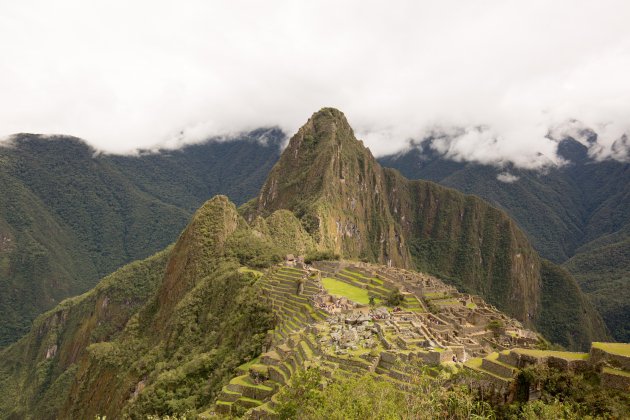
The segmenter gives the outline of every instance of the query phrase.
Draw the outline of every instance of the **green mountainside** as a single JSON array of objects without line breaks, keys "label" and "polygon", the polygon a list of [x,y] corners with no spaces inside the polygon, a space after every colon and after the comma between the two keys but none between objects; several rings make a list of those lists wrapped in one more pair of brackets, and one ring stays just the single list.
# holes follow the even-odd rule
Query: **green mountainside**
[{"label": "green mountainside", "polygon": [[66,137],[48,138],[32,135],[17,135],[10,145],[0,145],[0,289],[0,347],[14,341],[28,330],[33,319],[65,298],[81,293],[94,286],[98,279],[130,261],[148,256],[172,243],[195,210],[208,198],[218,193],[228,194],[237,204],[256,194],[269,169],[277,159],[284,136],[278,129],[254,131],[231,141],[211,141],[177,150],[129,156],[100,155],[80,140]]},{"label": "green mountainside", "polygon": [[2,418],[93,418],[97,414],[118,418],[122,411],[133,418],[143,418],[152,413],[181,412],[210,403],[237,366],[254,357],[260,350],[268,330],[273,328],[273,317],[269,308],[262,303],[252,285],[257,276],[248,271],[239,271],[240,265],[265,266],[280,261],[281,255],[292,250],[281,246],[283,237],[308,237],[288,211],[274,215],[286,227],[281,237],[254,230],[239,216],[235,206],[224,196],[217,196],[199,208],[175,245],[147,259],[127,265],[101,281],[97,287],[82,295],[68,299],[36,320],[30,333],[0,353],[0,414]]},{"label": "green mountainside", "polygon": [[[103,279],[93,290],[66,300],[35,320],[29,333],[0,352],[0,417],[20,419],[85,418],[96,417],[144,419],[148,416],[206,412],[218,398],[238,398],[243,410],[257,405],[273,389],[261,382],[257,357],[279,336],[295,344],[288,334],[309,317],[324,319],[300,292],[314,293],[310,281],[301,281],[300,270],[278,270],[276,265],[286,254],[327,255],[338,253],[349,259],[361,259],[431,272],[464,289],[479,294],[553,340],[572,347],[585,347],[586,341],[605,336],[603,326],[567,272],[538,257],[516,225],[504,213],[477,199],[426,181],[408,181],[394,170],[383,170],[353,134],[342,112],[327,108],[317,112],[293,138],[256,198],[238,209],[224,196],[216,196],[198,209],[174,245],[146,259],[129,264]],[[263,299],[264,287],[274,287],[280,308]],[[376,280],[371,287],[389,300],[398,298]],[[278,284],[260,285],[257,280],[271,269]],[[416,300],[404,304],[421,312],[424,303]],[[352,362],[363,369],[374,362],[356,359]],[[293,351],[283,343],[276,348],[286,356]],[[490,324],[485,331],[492,336],[492,328],[502,328],[500,323]],[[279,354],[269,351],[270,363],[277,363]],[[300,354],[308,356],[307,344],[300,344]],[[240,376],[238,367],[253,372]],[[556,319],[562,319],[562,330],[558,332]],[[402,317],[401,325],[412,325]]]},{"label": "green mountainside", "polygon": [[[382,168],[363,144],[355,138],[352,130],[342,113],[333,109],[323,109],[314,115],[290,141],[288,147],[270,173],[257,198],[245,206],[244,213],[248,220],[282,208],[292,210],[322,248],[331,250],[348,258],[371,261],[402,267],[411,267],[437,275],[466,291],[479,294],[502,310],[530,326],[536,325],[549,338],[570,347],[586,347],[594,338],[606,336],[605,327],[593,307],[583,296],[570,275],[545,277],[551,270],[544,270],[542,261],[518,226],[502,211],[473,196],[468,196],[428,181],[409,181],[394,170]],[[569,319],[562,331],[551,331],[542,301],[553,301],[559,317]]]},{"label": "green mountainside", "polygon": [[380,162],[385,166],[399,169],[406,177],[432,180],[466,193],[480,196],[507,212],[527,234],[529,239],[542,256],[566,267],[573,275],[600,313],[615,339],[622,341],[630,341],[630,287],[630,211],[630,164],[616,161],[595,162],[588,157],[586,147],[571,138],[559,143],[558,152],[569,164],[558,168],[550,168],[543,172],[507,168],[518,180],[508,183],[497,180],[497,174],[503,171],[489,166],[451,161],[432,150],[425,142],[403,153],[382,158]]}]

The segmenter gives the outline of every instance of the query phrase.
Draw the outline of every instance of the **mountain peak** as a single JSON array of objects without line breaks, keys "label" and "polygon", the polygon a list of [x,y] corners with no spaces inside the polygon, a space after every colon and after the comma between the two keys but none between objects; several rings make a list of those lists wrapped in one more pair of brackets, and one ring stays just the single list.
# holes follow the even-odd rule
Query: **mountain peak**
[{"label": "mountain peak", "polygon": [[256,210],[258,214],[269,214],[278,209],[294,209],[304,202],[312,202],[343,180],[348,172],[348,161],[359,159],[376,163],[369,151],[356,137],[343,112],[333,108],[323,108],[311,116],[292,138],[279,160],[272,170],[259,195]]},{"label": "mountain peak", "polygon": [[404,267],[410,266],[410,258],[401,238],[400,230],[393,219],[387,204],[385,178],[383,171],[370,152],[356,137],[344,114],[335,108],[323,108],[311,116],[292,138],[262,188],[255,205],[247,216],[250,221],[257,215],[268,215],[279,209],[291,209],[301,221],[306,230],[313,236],[321,249],[331,250],[345,256],[392,263]]},{"label": "mountain peak", "polygon": [[291,139],[289,145],[288,149],[299,149],[303,144],[311,149],[327,145],[328,144],[340,145],[343,143],[357,143],[362,145],[362,142],[356,139],[353,131],[343,112],[331,107],[323,108],[313,114]]},{"label": "mountain peak", "polygon": [[349,124],[344,113],[336,108],[330,107],[324,107],[318,111],[313,114],[309,120],[320,124],[327,125],[338,125],[347,127],[351,129]]}]

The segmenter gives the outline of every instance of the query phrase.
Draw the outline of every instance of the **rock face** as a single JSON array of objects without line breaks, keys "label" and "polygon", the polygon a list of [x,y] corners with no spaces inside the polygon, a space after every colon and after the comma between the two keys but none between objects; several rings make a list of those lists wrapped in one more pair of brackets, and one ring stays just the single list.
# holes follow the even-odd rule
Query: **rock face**
[{"label": "rock face", "polygon": [[387,179],[383,170],[363,144],[355,138],[352,129],[341,112],[334,109],[324,109],[316,114],[294,135],[280,160],[273,168],[258,197],[251,215],[258,214],[267,215],[278,209],[291,209],[302,221],[305,227],[315,238],[321,248],[329,249],[349,257],[380,261],[408,268],[412,263],[401,229],[390,209],[387,193]]},{"label": "rock face", "polygon": [[[439,275],[464,290],[481,295],[501,309],[530,327],[538,325],[548,328],[549,323],[542,322],[542,294],[546,291],[553,294],[556,289],[544,287],[540,258],[516,224],[504,213],[480,199],[425,181],[410,181],[394,170],[382,168],[361,141],[357,140],[343,113],[333,108],[324,108],[313,115],[291,139],[287,148],[271,172],[258,197],[243,208],[244,215],[251,221],[280,209],[288,209],[294,212],[308,232],[312,234],[320,249],[331,250],[349,259],[360,259],[403,268],[414,268]],[[573,300],[578,302],[571,337],[550,335],[550,338],[573,347],[585,347],[591,340],[606,336],[605,328],[599,317],[587,301],[579,296]],[[581,294],[578,288],[565,287],[573,293]],[[553,333],[550,327],[542,333]],[[548,300],[558,296],[547,296]]]}]

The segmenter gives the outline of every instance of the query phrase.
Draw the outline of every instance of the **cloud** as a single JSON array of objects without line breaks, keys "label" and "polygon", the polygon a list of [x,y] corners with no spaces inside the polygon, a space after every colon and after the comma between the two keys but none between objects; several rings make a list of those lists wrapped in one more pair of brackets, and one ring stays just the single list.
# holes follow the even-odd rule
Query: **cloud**
[{"label": "cloud", "polygon": [[422,139],[434,132],[448,133],[435,145],[453,158],[534,168],[557,163],[556,140],[548,134],[575,120],[597,133],[597,143],[590,146],[593,158],[627,158],[627,135],[630,131],[630,28],[630,4],[622,0],[570,0],[521,2],[500,0],[424,2],[326,1],[311,2],[275,1],[137,1],[131,2],[62,0],[55,2],[25,0],[0,3],[0,136],[21,132],[74,135],[83,138],[100,150],[115,152],[200,141],[207,137],[277,125],[291,134],[314,112],[324,106],[334,106],[344,111],[355,130],[377,156],[403,149],[410,139]]},{"label": "cloud", "polygon": [[503,172],[498,174],[497,175],[497,180],[498,180],[505,183],[512,183],[518,181],[520,178],[508,172]]}]

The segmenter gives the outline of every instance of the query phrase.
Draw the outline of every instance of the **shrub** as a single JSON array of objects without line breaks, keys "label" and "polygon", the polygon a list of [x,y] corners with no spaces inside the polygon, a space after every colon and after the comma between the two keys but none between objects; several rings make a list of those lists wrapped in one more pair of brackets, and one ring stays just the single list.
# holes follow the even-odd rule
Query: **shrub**
[{"label": "shrub", "polygon": [[398,289],[393,291],[386,297],[385,303],[389,306],[398,306],[402,304],[404,300],[404,295]]}]

